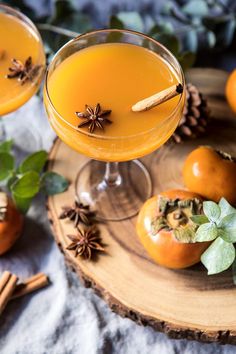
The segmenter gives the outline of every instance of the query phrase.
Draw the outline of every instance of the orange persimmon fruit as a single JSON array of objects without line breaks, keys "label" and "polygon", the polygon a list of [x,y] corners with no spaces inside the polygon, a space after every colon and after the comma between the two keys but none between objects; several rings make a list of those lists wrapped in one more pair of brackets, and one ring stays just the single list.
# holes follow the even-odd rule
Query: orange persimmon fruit
[{"label": "orange persimmon fruit", "polygon": [[207,146],[201,146],[191,152],[186,159],[183,168],[183,177],[185,186],[190,190],[203,196],[205,198],[217,202],[223,197],[231,204],[236,204],[236,190],[235,186],[236,174],[236,160],[228,154],[224,152],[215,150],[211,147]]},{"label": "orange persimmon fruit", "polygon": [[191,221],[190,217],[194,214],[200,214],[202,209],[202,199],[198,194],[188,191],[175,189],[163,192],[158,195],[151,198],[145,202],[139,213],[136,228],[140,241],[148,253],[154,261],[163,266],[174,269],[179,269],[191,266],[199,262],[201,255],[211,243],[207,242],[194,242],[194,237],[197,226]]},{"label": "orange persimmon fruit", "polygon": [[232,110],[236,113],[236,70],[235,68],[229,76],[226,83],[225,92],[226,97],[229,104]]},{"label": "orange persimmon fruit", "polygon": [[14,203],[10,197],[8,196],[4,196],[4,194],[6,193],[0,192],[1,196],[2,196],[7,199],[6,200],[6,206],[4,206],[5,210],[3,214],[2,209],[0,204],[0,214],[1,216],[0,221],[0,255],[1,255],[7,252],[13,245],[19,237],[22,231],[23,225],[23,216],[17,209]]}]

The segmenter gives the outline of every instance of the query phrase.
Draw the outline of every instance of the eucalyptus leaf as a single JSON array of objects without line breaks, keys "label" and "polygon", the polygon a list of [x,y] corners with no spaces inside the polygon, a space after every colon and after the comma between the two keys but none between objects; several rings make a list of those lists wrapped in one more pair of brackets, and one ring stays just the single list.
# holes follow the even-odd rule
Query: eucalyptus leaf
[{"label": "eucalyptus leaf", "polygon": [[222,238],[218,237],[207,249],[202,255],[201,257],[201,261],[207,269],[208,271],[208,275],[211,275],[219,273],[229,268],[234,261],[235,259],[235,249],[233,245],[233,244],[224,241]]},{"label": "eucalyptus leaf", "polygon": [[62,176],[54,172],[47,172],[42,176],[41,183],[41,187],[44,192],[48,195],[52,195],[64,192],[68,187],[69,183],[67,179],[66,179]]},{"label": "eucalyptus leaf", "polygon": [[207,31],[206,34],[207,41],[209,46],[209,48],[213,48],[215,46],[216,42],[216,37],[213,31]]},{"label": "eucalyptus leaf", "polygon": [[218,227],[219,227],[225,230],[229,230],[230,231],[231,229],[235,229],[236,231],[236,213],[232,213],[232,214],[227,215],[221,219],[219,223],[218,222]]},{"label": "eucalyptus leaf", "polygon": [[[57,0],[55,3],[54,14],[51,20],[50,19],[51,24],[56,25],[58,25],[63,28],[63,27],[70,30],[77,32],[82,33],[86,32],[92,29],[90,18],[86,15],[80,12],[76,9],[74,8],[73,3],[72,1],[64,0]],[[61,36],[57,36],[57,38],[61,39]]]},{"label": "eucalyptus leaf", "polygon": [[207,201],[203,202],[203,209],[204,213],[209,220],[213,222],[217,222],[219,219],[221,212],[220,207],[214,202],[210,201]]},{"label": "eucalyptus leaf", "polygon": [[178,56],[178,59],[181,65],[183,70],[186,71],[186,70],[194,65],[196,58],[196,54],[192,52],[184,52],[182,55]]},{"label": "eucalyptus leaf", "polygon": [[159,23],[154,25],[150,30],[148,34],[151,36],[160,33],[158,34],[162,33],[173,34],[174,32],[174,28],[172,24],[173,23],[167,22],[159,22]]},{"label": "eucalyptus leaf", "polygon": [[218,205],[219,205],[219,206],[221,210],[221,218],[222,218],[227,215],[231,214],[236,213],[236,209],[230,205],[226,199],[225,198],[221,198]]},{"label": "eucalyptus leaf", "polygon": [[14,158],[12,155],[7,152],[0,152],[0,181],[2,181],[8,178],[13,170],[14,168]]},{"label": "eucalyptus leaf", "polygon": [[122,29],[124,28],[124,24],[123,23],[118,17],[113,15],[112,17],[111,15],[109,26],[109,28],[116,29]]},{"label": "eucalyptus leaf", "polygon": [[126,29],[129,29],[141,32],[143,32],[144,28],[144,23],[142,18],[139,13],[132,11],[128,12],[120,12],[117,14],[117,18],[121,21]]},{"label": "eucalyptus leaf", "polygon": [[231,243],[235,243],[236,241],[236,229],[228,229],[228,230],[226,229],[218,228],[218,236],[222,238],[225,241]]},{"label": "eucalyptus leaf", "polygon": [[152,36],[153,38],[161,43],[167,47],[173,54],[177,56],[179,52],[180,48],[180,43],[178,39],[174,34],[162,33],[153,33]]},{"label": "eucalyptus leaf", "polygon": [[197,16],[202,17],[207,15],[208,13],[208,8],[207,4],[205,0],[190,0],[182,7],[182,11],[186,14],[195,17],[193,16]]},{"label": "eucalyptus leaf", "polygon": [[39,191],[40,185],[40,180],[39,175],[37,172],[33,171],[28,171],[15,181],[11,186],[11,190],[14,195],[19,198],[31,198],[35,196]]},{"label": "eucalyptus leaf", "polygon": [[163,4],[162,8],[161,6],[161,13],[164,15],[170,15],[174,5],[172,1],[165,1]]},{"label": "eucalyptus leaf", "polygon": [[19,169],[20,173],[24,173],[30,171],[34,171],[40,173],[42,170],[46,162],[47,158],[48,155],[46,151],[42,150],[40,150],[26,157],[26,158],[21,164],[19,167]]},{"label": "eucalyptus leaf", "polygon": [[201,225],[205,223],[209,223],[209,222],[208,218],[204,215],[194,215],[189,218],[196,224],[199,225]]},{"label": "eucalyptus leaf", "polygon": [[196,232],[196,236],[195,240],[198,242],[210,241],[214,240],[217,236],[217,227],[215,224],[209,223],[205,223],[201,225],[200,225]]},{"label": "eucalyptus leaf", "polygon": [[7,140],[1,143],[0,144],[0,152],[5,152],[10,153],[11,149],[12,149],[13,141],[12,139],[8,140]]},{"label": "eucalyptus leaf", "polygon": [[192,53],[196,53],[198,48],[198,38],[197,33],[195,29],[191,29],[187,31],[186,31],[183,36],[182,41],[182,45],[183,51],[192,52]]}]

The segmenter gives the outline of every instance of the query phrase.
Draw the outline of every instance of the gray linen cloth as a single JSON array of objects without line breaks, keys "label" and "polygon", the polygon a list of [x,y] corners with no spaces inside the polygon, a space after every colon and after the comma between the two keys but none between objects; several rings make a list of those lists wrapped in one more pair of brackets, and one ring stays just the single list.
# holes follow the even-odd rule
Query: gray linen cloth
[{"label": "gray linen cloth", "polygon": [[[201,344],[193,341],[168,339],[164,334],[155,332],[152,328],[139,326],[128,319],[124,319],[113,313],[104,302],[94,294],[93,290],[84,288],[75,274],[66,268],[63,257],[59,251],[51,234],[45,208],[45,199],[41,196],[35,200],[27,216],[23,235],[18,241],[10,252],[0,258],[0,273],[7,269],[24,278],[41,271],[49,275],[52,282],[50,286],[36,293],[13,301],[8,305],[0,319],[0,354],[7,354],[115,354],[197,354],[201,353],[214,354],[230,354],[236,352],[236,347],[228,345],[224,346],[216,344]],[[42,148],[49,149],[55,136],[48,124],[41,99],[35,96],[24,106],[4,119],[8,136],[13,137],[18,145],[17,154],[22,156],[27,152]]]}]

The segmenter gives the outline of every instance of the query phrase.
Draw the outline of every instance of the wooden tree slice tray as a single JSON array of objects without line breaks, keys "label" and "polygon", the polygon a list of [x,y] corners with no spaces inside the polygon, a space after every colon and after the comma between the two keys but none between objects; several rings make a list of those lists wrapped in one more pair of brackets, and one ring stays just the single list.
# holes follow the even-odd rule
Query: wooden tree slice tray
[{"label": "wooden tree slice tray", "polygon": [[[66,235],[74,232],[73,226],[69,221],[57,219],[63,205],[71,205],[74,199],[74,181],[79,169],[87,158],[77,153],[57,139],[50,153],[51,160],[48,169],[60,173],[65,176],[72,182],[67,192],[48,198],[48,213],[56,242],[63,253],[68,264],[76,271],[87,287],[91,287],[106,300],[112,310],[123,316],[129,317],[141,325],[149,325],[173,338],[185,338],[206,341],[236,344],[236,288],[233,284],[231,270],[215,276],[208,276],[203,266],[199,265],[183,270],[175,271],[163,268],[153,262],[140,244],[135,231],[136,217],[122,222],[111,222],[99,225],[104,242],[107,246],[107,254],[99,256],[98,261],[94,262],[86,261],[80,258],[75,258],[72,251],[65,250],[69,242]],[[197,85],[204,94],[208,96],[213,118],[210,124],[208,136],[203,138],[176,145],[166,145],[157,151],[141,159],[150,171],[154,185],[154,194],[166,189],[182,187],[181,169],[186,155],[193,149],[199,145],[211,145],[236,155],[236,118],[228,107],[224,97],[224,89],[227,73],[218,70],[206,69],[194,69],[189,72],[187,79]]]}]

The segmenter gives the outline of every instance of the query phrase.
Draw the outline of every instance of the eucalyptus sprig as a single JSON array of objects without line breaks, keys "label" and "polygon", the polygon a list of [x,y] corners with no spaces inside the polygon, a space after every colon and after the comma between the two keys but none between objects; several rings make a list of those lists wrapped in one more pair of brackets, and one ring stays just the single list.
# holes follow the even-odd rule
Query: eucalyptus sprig
[{"label": "eucalyptus sprig", "polygon": [[42,190],[47,195],[52,195],[60,193],[64,191],[68,188],[68,181],[62,176],[54,172],[42,172],[47,161],[48,155],[47,151],[41,150],[27,156],[17,167],[15,164],[15,158],[11,151],[13,142],[12,140],[1,142],[0,147],[0,181],[3,181],[9,190],[15,202],[18,209],[24,213],[26,213],[30,206],[33,198]]},{"label": "eucalyptus sprig", "polygon": [[203,202],[203,209],[204,215],[196,215],[191,217],[192,221],[199,225],[199,226],[196,232],[196,242],[213,241],[211,244],[201,256],[201,261],[207,269],[209,275],[216,274],[228,269],[233,263],[235,259],[235,248],[233,244],[236,242],[236,209],[229,204],[226,199],[222,198],[221,199],[218,204],[211,201],[207,201]]}]

